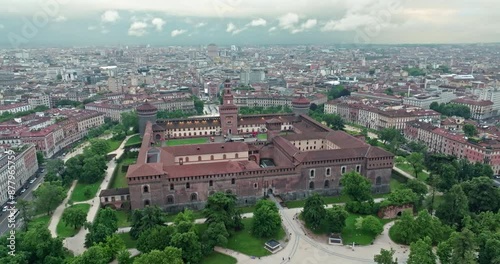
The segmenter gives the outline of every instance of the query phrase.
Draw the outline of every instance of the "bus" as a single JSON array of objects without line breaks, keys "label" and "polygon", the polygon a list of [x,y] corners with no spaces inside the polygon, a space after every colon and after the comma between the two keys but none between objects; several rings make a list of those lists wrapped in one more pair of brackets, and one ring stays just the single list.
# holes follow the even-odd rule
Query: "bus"
[{"label": "bus", "polygon": [[236,138],[231,138],[226,141],[230,142],[244,142],[244,138],[240,137],[234,137]]}]

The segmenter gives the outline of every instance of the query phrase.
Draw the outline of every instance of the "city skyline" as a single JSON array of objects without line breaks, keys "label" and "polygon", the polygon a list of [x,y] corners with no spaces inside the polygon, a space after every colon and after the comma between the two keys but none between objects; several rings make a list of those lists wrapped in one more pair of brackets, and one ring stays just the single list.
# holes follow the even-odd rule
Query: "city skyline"
[{"label": "city skyline", "polygon": [[114,1],[80,1],[54,0],[40,1],[28,0],[20,2],[11,0],[0,0],[4,7],[0,12],[0,46],[14,48],[45,46],[114,45],[137,45],[141,44],[162,45],[194,45],[216,43],[221,45],[240,44],[262,45],[273,44],[432,44],[500,42],[500,29],[496,26],[500,20],[494,13],[496,2],[491,0],[474,1],[456,1],[452,4],[438,1],[424,1],[416,2],[391,0],[376,1],[372,0],[354,1],[317,1],[312,5],[306,1],[285,2],[281,0],[267,1],[256,0],[249,5],[240,0],[192,1],[188,4],[171,1],[148,0],[139,2],[126,0],[118,4]]}]

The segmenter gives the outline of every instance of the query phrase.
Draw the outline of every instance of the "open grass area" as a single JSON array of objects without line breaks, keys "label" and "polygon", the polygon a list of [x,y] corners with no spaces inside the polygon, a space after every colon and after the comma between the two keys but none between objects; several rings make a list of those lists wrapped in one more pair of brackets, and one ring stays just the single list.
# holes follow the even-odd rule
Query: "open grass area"
[{"label": "open grass area", "polygon": [[[58,237],[66,238],[67,237],[71,237],[78,233],[79,229],[81,228],[76,229],[72,226],[68,225],[61,219],[60,219],[57,225],[56,230]],[[87,214],[90,208],[90,204],[78,204],[72,206],[65,209],[66,210],[69,208],[77,208],[84,211]]]},{"label": "open grass area", "polygon": [[109,146],[108,151],[108,153],[113,151],[117,149],[118,149],[118,148],[121,144],[123,140],[116,140],[111,139],[107,140]]},{"label": "open grass area", "polygon": [[135,240],[131,237],[129,233],[128,232],[126,233],[120,233],[116,235],[121,238],[124,241],[126,248],[136,248],[137,246],[137,240]]},{"label": "open grass area", "polygon": [[96,194],[99,187],[102,182],[102,180],[92,184],[87,184],[78,182],[75,187],[72,194],[71,193],[70,201],[75,202],[85,201],[93,198]]},{"label": "open grass area", "polygon": [[257,137],[259,140],[267,140],[267,134],[263,133],[262,134],[258,134]]},{"label": "open grass area", "polygon": [[46,227],[48,227],[50,221],[50,217],[52,216],[44,215],[42,216],[41,216],[34,218],[29,222],[28,227],[31,227],[36,225],[41,224]]},{"label": "open grass area", "polygon": [[139,135],[135,135],[131,137],[130,137],[125,144],[125,147],[136,145],[141,143],[142,141],[142,140]]},{"label": "open grass area", "polygon": [[167,140],[167,146],[190,145],[188,144],[203,144],[208,143],[209,139],[207,138],[188,138],[186,139],[175,139]]},{"label": "open grass area", "polygon": [[118,224],[117,222],[119,228],[122,227],[129,227],[131,226],[131,222],[129,221],[130,211],[122,210],[116,210],[116,215],[118,220]]},{"label": "open grass area", "polygon": [[264,243],[270,239],[282,240],[285,236],[285,232],[282,228],[276,237],[267,239],[258,238],[254,237],[251,233],[252,218],[241,219],[244,225],[244,229],[240,231],[235,233],[228,241],[227,248],[237,251],[250,256],[254,256],[258,257],[270,255],[271,253],[264,248]]},{"label": "open grass area", "polygon": [[203,257],[202,263],[205,264],[236,264],[237,262],[237,260],[236,259],[232,257],[221,253],[215,252],[212,253],[204,258]]},{"label": "open grass area", "polygon": [[[407,162],[405,158],[400,156],[397,156],[396,161],[396,167],[404,171],[413,176],[415,176],[414,170],[411,164]],[[418,173],[418,179],[425,182],[429,176],[429,173],[423,171]],[[426,170],[426,168],[423,169]]]},{"label": "open grass area", "polygon": [[122,170],[123,166],[130,165],[136,163],[137,158],[136,157],[132,157],[130,158],[126,158],[119,162],[116,167],[111,180],[110,187],[108,188],[123,188],[128,187],[127,181],[126,178],[126,171]]},{"label": "open grass area", "polygon": [[[342,231],[342,235],[343,243],[347,245],[354,243],[361,245],[368,245],[372,243],[376,236],[370,233],[356,228],[355,224],[357,218],[361,216],[354,214],[350,214],[346,220],[346,225]],[[383,225],[393,220],[387,219],[379,219]]]}]

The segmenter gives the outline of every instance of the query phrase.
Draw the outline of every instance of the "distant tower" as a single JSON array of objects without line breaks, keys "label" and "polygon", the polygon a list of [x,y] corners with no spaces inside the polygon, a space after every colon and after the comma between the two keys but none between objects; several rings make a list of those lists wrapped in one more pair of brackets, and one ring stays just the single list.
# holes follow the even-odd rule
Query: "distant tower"
[{"label": "distant tower", "polygon": [[292,101],[292,108],[293,112],[297,117],[300,115],[305,115],[308,113],[310,106],[310,101],[301,94],[300,97],[297,98]]},{"label": "distant tower", "polygon": [[280,134],[282,125],[282,121],[280,119],[274,118],[266,121],[267,137],[267,142],[270,143],[272,142],[274,137],[278,136]]},{"label": "distant tower", "polygon": [[221,131],[222,135],[226,135],[229,136],[234,134],[238,134],[238,107],[234,104],[234,100],[233,96],[231,92],[231,84],[229,79],[226,79],[224,85],[224,89],[222,97],[223,97],[223,104],[219,108],[221,127]]},{"label": "distant tower", "polygon": [[158,109],[147,101],[145,103],[141,105],[136,108],[138,116],[139,124],[139,131],[141,138],[144,134],[144,132],[147,121],[151,121],[154,125],[156,122],[157,115]]},{"label": "distant tower", "polygon": [[212,43],[207,46],[207,56],[213,59],[213,58],[218,57],[219,53],[218,55],[218,47],[214,44]]}]

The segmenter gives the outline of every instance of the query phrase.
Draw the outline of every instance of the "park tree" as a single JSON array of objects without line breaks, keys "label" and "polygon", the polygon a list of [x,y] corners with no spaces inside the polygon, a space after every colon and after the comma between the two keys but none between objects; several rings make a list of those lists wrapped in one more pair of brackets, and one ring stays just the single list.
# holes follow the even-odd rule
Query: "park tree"
[{"label": "park tree", "polygon": [[126,130],[132,129],[133,131],[137,133],[139,130],[138,117],[137,112],[133,111],[134,112],[130,112],[122,113],[121,116],[121,121]]},{"label": "park tree", "polygon": [[269,200],[262,199],[257,202],[254,214],[252,225],[252,233],[258,237],[272,237],[280,231],[281,225],[281,219],[278,210],[275,203]]},{"label": "park tree", "polygon": [[424,144],[420,142],[416,141],[411,141],[407,143],[407,145],[411,152],[415,152],[425,154],[427,151],[427,146]]},{"label": "park tree", "polygon": [[478,239],[478,246],[479,250],[478,259],[479,264],[490,264],[488,263],[499,264],[500,262],[500,232],[484,232],[479,234]]},{"label": "park tree", "polygon": [[342,193],[350,197],[354,201],[361,202],[369,200],[372,200],[371,191],[371,184],[369,180],[365,177],[358,173],[353,171],[345,173],[341,179],[342,187],[343,185]]},{"label": "park tree", "polygon": [[411,190],[412,189],[405,188],[403,189],[397,189],[390,193],[386,200],[382,202],[382,206],[396,205],[415,204],[415,203],[418,199],[418,195]]},{"label": "park tree", "polygon": [[131,258],[131,254],[127,249],[123,249],[119,251],[117,255],[117,260],[118,264],[132,264],[133,262],[133,260]]},{"label": "park tree", "polygon": [[477,263],[477,259],[476,255],[477,249],[476,238],[475,234],[465,227],[461,232],[456,232],[452,234],[449,240],[452,248],[451,259],[451,264],[473,264]]},{"label": "park tree", "polygon": [[181,249],[173,247],[166,247],[163,251],[158,250],[154,250],[148,253],[139,255],[134,261],[133,263],[136,264],[184,264],[182,257],[183,253]]},{"label": "park tree", "polygon": [[320,226],[326,215],[326,210],[324,206],[324,202],[320,196],[316,192],[314,194],[307,198],[302,214],[304,218],[306,224],[312,228],[312,229],[316,229]]},{"label": "park tree", "polygon": [[58,174],[63,172],[65,167],[64,161],[60,159],[48,159],[46,165],[46,169],[47,173],[51,173]]},{"label": "park tree", "polygon": [[383,230],[383,226],[379,219],[374,216],[370,215],[364,217],[361,225],[361,229],[376,236],[377,235],[381,234]]},{"label": "park tree", "polygon": [[177,233],[173,235],[171,242],[171,246],[178,248],[182,250],[182,259],[187,263],[199,263],[202,258],[202,249],[200,241],[198,235],[193,231],[185,233]]},{"label": "park tree", "polygon": [[432,250],[432,240],[428,237],[423,238],[425,239],[419,239],[418,241],[411,243],[410,248],[410,252],[407,264],[436,264],[436,257]]},{"label": "park tree", "polygon": [[422,153],[414,152],[410,154],[406,159],[410,164],[412,167],[415,174],[415,178],[418,178],[418,173],[422,172],[424,168],[424,156]]},{"label": "park tree", "polygon": [[85,238],[85,245],[88,249],[95,244],[101,243],[106,241],[108,237],[112,236],[118,229],[118,221],[115,210],[108,208],[106,208],[99,211],[93,223],[86,223],[85,226],[89,231]]},{"label": "park tree", "polygon": [[476,213],[488,211],[497,212],[500,208],[500,189],[494,186],[492,179],[487,177],[478,177],[468,181],[461,183],[464,193],[466,194],[469,204],[469,210]]},{"label": "park tree", "polygon": [[102,156],[107,154],[109,150],[110,147],[107,141],[103,139],[102,139],[95,138],[90,140],[90,150],[97,155],[101,155]]},{"label": "park tree", "polygon": [[375,255],[374,257],[374,261],[378,264],[398,264],[398,262],[396,258],[395,261],[393,255],[394,257],[395,250],[391,248],[390,250],[382,249],[381,248],[380,254]]},{"label": "park tree", "polygon": [[31,221],[34,215],[34,205],[32,201],[28,201],[23,199],[19,199],[17,202],[17,208],[19,209],[21,218],[23,219],[24,225],[24,230],[27,230],[29,222]]},{"label": "park tree", "polygon": [[439,243],[436,250],[436,254],[441,264],[451,264],[451,261],[452,247],[448,241],[443,241]]},{"label": "park tree", "polygon": [[71,262],[71,264],[108,264],[112,259],[112,255],[104,246],[100,245],[94,245],[87,250],[81,255],[74,258]]},{"label": "park tree", "polygon": [[36,152],[37,160],[38,164],[40,165],[44,163],[45,159],[44,154],[43,156],[43,152],[39,151]]},{"label": "park tree", "polygon": [[153,250],[162,250],[170,244],[171,238],[175,232],[175,228],[172,226],[156,226],[144,231],[140,234],[137,240],[137,248],[140,252],[145,253],[151,252]]},{"label": "park tree", "polygon": [[423,196],[427,194],[428,192],[428,188],[423,182],[416,179],[411,179],[410,181],[409,179],[405,185],[405,187],[413,191],[413,192],[419,196]]},{"label": "park tree", "polygon": [[439,206],[436,211],[436,216],[444,223],[450,225],[461,226],[461,222],[464,217],[469,214],[468,205],[468,199],[461,186],[457,184],[452,187],[448,192],[444,194],[443,201]]},{"label": "park tree", "polygon": [[70,207],[65,209],[61,219],[65,222],[66,225],[73,226],[75,230],[76,229],[80,228],[86,222],[86,218],[87,214],[83,209],[76,207]]},{"label": "park tree", "polygon": [[155,227],[164,225],[163,214],[162,210],[156,206],[148,206],[143,209],[139,210],[134,210],[131,217],[132,227],[130,231],[130,234],[134,239],[138,239],[141,233],[146,231]]},{"label": "park tree", "polygon": [[415,220],[411,212],[407,211],[403,211],[400,220],[395,222],[394,226],[392,228],[397,237],[395,242],[400,243],[407,244],[407,245],[414,241],[416,241],[418,236],[415,233],[416,225]]},{"label": "park tree", "polygon": [[331,208],[326,210],[326,216],[324,221],[326,221],[326,226],[328,227],[328,231],[334,233],[340,233],[343,229],[344,228],[346,223],[345,222],[349,214],[348,213],[344,208],[343,206],[334,206]]},{"label": "park tree", "polygon": [[457,179],[457,169],[451,164],[441,164],[441,168],[439,169],[438,176],[437,185],[437,189],[441,191],[446,191],[448,190],[454,185],[458,182]]},{"label": "park tree", "polygon": [[[63,263],[64,260],[68,252],[64,249],[61,238],[52,238],[52,237],[48,229],[42,224],[37,224],[24,233],[19,234],[19,239],[16,238],[16,250],[15,254],[23,257],[23,262],[11,262],[14,263]],[[0,256],[0,263],[10,263],[8,262],[3,262]]]},{"label": "park tree", "polygon": [[45,182],[40,185],[38,189],[33,192],[35,198],[35,206],[39,211],[46,212],[49,216],[53,210],[64,200],[65,196],[64,190],[62,186],[57,182]]},{"label": "park tree", "polygon": [[79,180],[84,183],[95,183],[102,179],[104,175],[106,168],[106,163],[103,156],[95,155],[90,157],[86,157],[83,161],[82,171],[80,171],[79,176]]},{"label": "park tree", "polygon": [[228,242],[229,234],[223,222],[219,222],[217,223],[211,223],[205,231],[202,236],[203,245],[202,246],[202,250],[204,254],[208,254],[212,252],[214,247],[217,246],[225,247]]},{"label": "park tree", "polygon": [[233,194],[229,194],[221,192],[217,192],[209,197],[207,203],[203,212],[207,219],[207,223],[209,224],[213,222],[223,222],[227,229],[235,230],[239,230],[243,228],[241,221],[240,211],[236,209],[236,196]]},{"label": "park tree", "polygon": [[336,114],[324,114],[322,119],[328,126],[335,130],[342,130],[346,127],[345,126],[343,119],[338,115]]},{"label": "park tree", "polygon": [[472,137],[476,136],[478,132],[476,126],[475,126],[472,124],[467,123],[463,126],[463,130],[466,136],[468,137]]},{"label": "park tree", "polygon": [[391,127],[392,128],[385,128],[379,131],[379,139],[384,141],[385,144],[389,144],[390,150],[394,151],[398,150],[401,144],[405,143],[405,139],[401,132],[395,128]]}]

